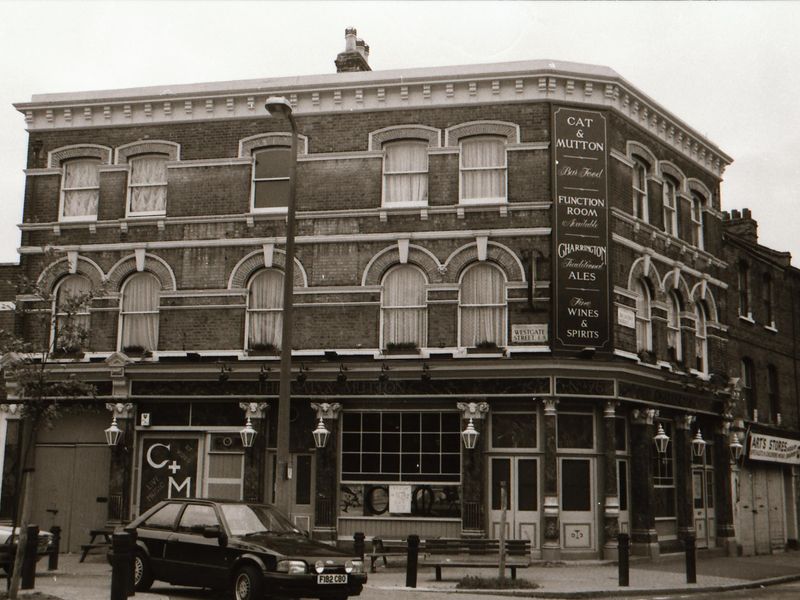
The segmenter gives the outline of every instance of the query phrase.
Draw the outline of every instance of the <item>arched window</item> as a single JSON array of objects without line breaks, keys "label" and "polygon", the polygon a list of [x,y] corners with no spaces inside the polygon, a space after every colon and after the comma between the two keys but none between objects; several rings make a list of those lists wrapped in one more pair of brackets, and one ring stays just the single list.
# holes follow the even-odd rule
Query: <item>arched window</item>
[{"label": "arched window", "polygon": [[506,183],[506,138],[497,136],[473,136],[462,139],[460,143],[460,170],[461,174],[460,199],[463,203],[505,202],[507,198]]},{"label": "arched window", "polygon": [[664,230],[668,235],[678,236],[678,211],[677,182],[669,177],[664,176],[662,193]]},{"label": "arched window", "polygon": [[157,349],[159,324],[159,295],[161,287],[159,280],[152,274],[147,272],[140,272],[132,275],[126,280],[122,288],[120,348],[124,351],[153,351]]},{"label": "arched window", "polygon": [[636,334],[637,352],[648,351],[652,351],[652,330],[650,304],[651,296],[648,284],[642,278],[636,282],[634,290],[636,294]]},{"label": "arched window", "polygon": [[460,328],[460,347],[474,347],[486,344],[491,345],[504,346],[506,342],[505,329],[506,314],[505,277],[497,267],[486,263],[478,263],[470,267],[464,272],[460,286],[459,306]]},{"label": "arched window", "polygon": [[427,151],[429,143],[425,140],[399,140],[385,143],[383,147],[384,155],[383,169],[384,175],[383,206],[412,205],[426,205],[428,198],[428,156]]},{"label": "arched window", "polygon": [[779,417],[781,410],[780,403],[778,374],[777,369],[774,365],[770,364],[768,367],[768,393],[770,414],[768,419],[772,422],[778,423]]},{"label": "arched window", "polygon": [[649,204],[647,188],[647,178],[648,168],[646,163],[636,155],[632,158],[634,163],[633,172],[632,188],[633,202],[633,215],[638,218],[646,222],[649,222]]},{"label": "arched window", "polygon": [[681,334],[681,324],[680,313],[682,309],[682,305],[681,300],[677,292],[673,290],[668,295],[667,343],[672,354],[672,358],[677,362],[683,361],[683,352]]},{"label": "arched window", "polygon": [[747,417],[757,421],[757,408],[755,379],[755,371],[753,363],[750,358],[744,357],[741,362],[741,375],[742,395],[745,405]]},{"label": "arched window", "polygon": [[705,375],[709,373],[708,356],[707,331],[707,318],[708,312],[704,302],[700,301],[695,303],[695,346],[696,370]]},{"label": "arched window", "polygon": [[772,278],[770,273],[765,273],[762,282],[762,300],[765,320],[765,324],[770,327],[775,327],[775,321],[773,307],[773,287]]},{"label": "arched window", "polygon": [[749,265],[745,262],[740,262],[738,270],[739,311],[739,316],[751,319],[752,315],[750,303],[750,286]]},{"label": "arched window", "polygon": [[290,175],[292,160],[290,146],[270,146],[253,152],[252,207],[253,211],[272,211],[286,209],[289,200],[290,180]]},{"label": "arched window", "polygon": [[102,160],[95,158],[77,158],[62,162],[63,170],[61,192],[61,220],[96,220],[98,211],[99,193],[99,167]]},{"label": "arched window", "polygon": [[166,163],[169,157],[162,154],[145,154],[129,158],[128,214],[135,216],[158,215],[165,214],[167,185],[167,174]]},{"label": "arched window", "polygon": [[384,349],[399,345],[419,347],[427,346],[427,319],[425,277],[419,269],[410,265],[400,265],[389,270],[384,278],[381,301],[383,322],[383,333],[382,342]]},{"label": "arched window", "polygon": [[277,349],[281,347],[284,273],[275,269],[264,269],[256,273],[250,280],[249,284],[247,312],[247,349],[254,350]]},{"label": "arched window", "polygon": [[692,244],[699,249],[704,249],[704,233],[703,212],[705,203],[705,199],[699,194],[695,192],[692,194],[691,207],[692,235]]},{"label": "arched window", "polygon": [[80,275],[67,275],[56,285],[54,297],[54,318],[53,341],[52,347],[54,351],[67,353],[79,351],[84,345],[88,337],[90,326],[90,315],[88,305],[91,283],[89,279]]}]

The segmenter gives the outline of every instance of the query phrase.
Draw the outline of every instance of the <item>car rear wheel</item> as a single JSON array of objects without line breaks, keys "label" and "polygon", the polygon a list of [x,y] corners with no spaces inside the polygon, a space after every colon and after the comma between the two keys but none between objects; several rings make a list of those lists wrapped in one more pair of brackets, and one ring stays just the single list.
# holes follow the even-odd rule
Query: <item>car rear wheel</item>
[{"label": "car rear wheel", "polygon": [[233,583],[233,592],[234,600],[262,600],[264,596],[264,586],[262,572],[253,565],[246,565],[237,571]]},{"label": "car rear wheel", "polygon": [[152,585],[154,579],[148,558],[142,551],[137,551],[134,560],[134,582],[135,590],[141,592],[145,592],[149,590]]}]

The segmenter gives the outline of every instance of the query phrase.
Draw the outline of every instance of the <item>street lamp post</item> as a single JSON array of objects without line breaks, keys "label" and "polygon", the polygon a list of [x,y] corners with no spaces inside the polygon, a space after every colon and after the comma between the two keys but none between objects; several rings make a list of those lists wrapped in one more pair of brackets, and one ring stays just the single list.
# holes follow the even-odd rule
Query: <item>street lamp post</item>
[{"label": "street lamp post", "polygon": [[265,108],[270,116],[286,116],[291,126],[291,149],[289,197],[287,203],[285,263],[284,274],[280,372],[276,451],[276,506],[288,515],[291,502],[290,461],[289,443],[290,437],[290,424],[292,337],[293,289],[296,188],[297,146],[298,137],[296,123],[292,114],[292,107],[288,100],[282,97],[271,97],[266,100]]}]

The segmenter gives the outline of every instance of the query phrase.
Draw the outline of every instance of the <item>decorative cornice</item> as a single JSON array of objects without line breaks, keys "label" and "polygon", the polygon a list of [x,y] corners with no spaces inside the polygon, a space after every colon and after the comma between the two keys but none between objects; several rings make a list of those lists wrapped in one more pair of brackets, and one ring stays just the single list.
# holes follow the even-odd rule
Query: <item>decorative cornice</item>
[{"label": "decorative cornice", "polygon": [[312,403],[309,404],[316,414],[316,419],[323,419],[336,420],[342,407],[340,403]]},{"label": "decorative cornice", "polygon": [[264,418],[269,407],[268,403],[264,402],[240,402],[239,405],[241,409],[245,412],[245,418],[258,419]]},{"label": "decorative cornice", "polygon": [[489,413],[489,406],[487,402],[458,402],[456,405],[458,410],[461,411],[463,419],[484,419],[485,415]]},{"label": "decorative cornice", "polygon": [[128,419],[133,417],[134,405],[133,403],[128,403],[119,402],[115,403],[106,403],[105,406],[107,410],[111,411],[113,416],[120,419]]},{"label": "decorative cornice", "polygon": [[594,65],[538,60],[488,65],[470,65],[280,78],[77,93],[36,95],[32,101],[14,104],[24,116],[28,130],[46,130],[266,117],[263,106],[268,96],[282,95],[289,98],[295,115],[318,114],[484,104],[542,101],[566,102],[610,109],[636,124],[712,174],[720,176],[732,159],[699,133],[637,89],[611,69]]}]

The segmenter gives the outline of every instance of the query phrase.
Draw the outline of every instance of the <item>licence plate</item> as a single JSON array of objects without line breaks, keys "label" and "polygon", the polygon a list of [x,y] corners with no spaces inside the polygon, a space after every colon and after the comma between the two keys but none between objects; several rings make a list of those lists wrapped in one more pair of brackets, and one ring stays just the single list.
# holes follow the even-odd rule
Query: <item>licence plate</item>
[{"label": "licence plate", "polygon": [[348,575],[344,574],[318,574],[317,583],[320,584],[346,584],[348,579]]}]

